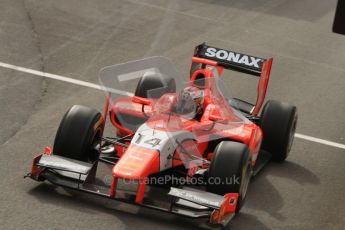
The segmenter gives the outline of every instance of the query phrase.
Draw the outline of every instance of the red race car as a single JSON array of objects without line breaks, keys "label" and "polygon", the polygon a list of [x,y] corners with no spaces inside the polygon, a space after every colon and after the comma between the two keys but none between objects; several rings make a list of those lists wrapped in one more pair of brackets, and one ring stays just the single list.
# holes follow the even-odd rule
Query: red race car
[{"label": "red race car", "polygon": [[[76,105],[72,106],[63,117],[57,132],[53,148],[46,147],[44,151],[33,159],[32,169],[28,176],[37,181],[47,180],[53,184],[94,194],[109,198],[194,218],[208,218],[209,223],[226,225],[243,206],[250,180],[269,160],[284,161],[291,149],[297,122],[297,111],[295,106],[275,101],[267,101],[259,117],[258,115],[264,101],[273,58],[265,59],[225,50],[202,44],[195,48],[189,79],[184,82],[168,59],[161,57],[154,57],[103,68],[100,73],[100,81],[108,95],[103,115],[96,110],[84,106]],[[229,92],[219,77],[225,69],[239,71],[259,77],[257,99],[255,105],[229,96]],[[107,119],[113,126],[114,137],[106,137],[104,129]]]}]

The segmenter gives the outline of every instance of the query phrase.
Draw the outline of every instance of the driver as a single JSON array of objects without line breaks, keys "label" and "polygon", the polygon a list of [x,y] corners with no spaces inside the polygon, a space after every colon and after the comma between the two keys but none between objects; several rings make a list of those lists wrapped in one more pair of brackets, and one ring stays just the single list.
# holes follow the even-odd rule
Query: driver
[{"label": "driver", "polygon": [[177,98],[176,111],[177,113],[182,115],[184,118],[189,119],[193,119],[200,120],[200,119],[203,114],[204,94],[203,90],[201,90],[197,87],[189,86],[182,90],[179,94]]}]

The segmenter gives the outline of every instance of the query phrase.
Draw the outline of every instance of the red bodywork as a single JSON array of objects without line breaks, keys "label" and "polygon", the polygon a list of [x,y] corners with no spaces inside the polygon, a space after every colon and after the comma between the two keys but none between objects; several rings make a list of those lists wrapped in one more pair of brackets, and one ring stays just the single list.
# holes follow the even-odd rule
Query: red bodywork
[{"label": "red bodywork", "polygon": [[[204,111],[201,121],[189,120],[184,122],[182,128],[189,131],[196,130],[194,134],[199,135],[197,144],[199,152],[202,152],[206,159],[211,160],[213,152],[206,152],[209,142],[207,138],[210,135],[216,135],[222,137],[221,140],[227,139],[241,142],[249,146],[253,166],[255,165],[260,146],[262,139],[262,131],[260,127],[253,123],[247,123],[243,125],[241,132],[234,135],[221,130],[213,129],[206,131],[206,136],[203,128],[211,127],[214,123],[210,117],[220,116],[211,99],[205,92]],[[121,159],[113,168],[113,182],[109,196],[115,196],[116,186],[117,179],[136,179],[140,181],[144,179],[151,174],[156,173],[160,171],[159,164],[159,153],[155,151],[150,152],[146,149],[138,149],[137,147],[130,145],[127,150],[122,147],[116,146]],[[135,117],[144,121],[148,119],[146,116],[152,113],[154,109],[155,99],[150,100],[133,96],[134,97],[117,99],[111,103],[110,114],[110,119],[112,123],[117,129],[118,136],[126,136],[134,133],[134,131],[120,124],[116,118],[116,114],[124,114]],[[264,63],[262,73],[259,82],[258,91],[258,95],[255,108],[251,114],[256,115],[260,110],[265,96],[272,60],[270,59]],[[219,75],[223,72],[223,67],[217,66],[217,62],[201,58],[193,57],[192,61],[199,63],[216,67]],[[191,76],[190,83],[192,86],[196,76],[201,74],[206,78],[213,78],[212,73],[208,68],[198,70]],[[140,203],[142,199],[144,191],[144,183],[140,183],[138,190],[136,202]],[[234,115],[228,113],[228,116],[220,119],[234,120],[238,118]],[[182,164],[180,161],[174,159],[173,166],[178,166]],[[155,126],[154,122],[148,120],[146,123],[149,126]],[[170,97],[173,102],[175,94],[165,95]],[[109,100],[108,96],[105,112],[108,110]],[[127,176],[129,170],[135,172],[130,174],[132,176]],[[180,155],[177,150],[174,156]],[[144,109],[146,115],[142,114]]]},{"label": "red bodywork", "polygon": [[[234,113],[230,112],[224,115],[219,112],[219,108],[209,95],[208,88],[215,87],[211,85],[205,88],[204,109],[203,114],[200,120],[185,120],[176,127],[172,126],[168,129],[181,129],[192,132],[196,135],[197,145],[196,152],[202,153],[204,159],[210,161],[212,158],[214,149],[210,148],[210,136],[218,136],[219,142],[225,140],[231,140],[244,143],[249,147],[252,165],[254,166],[259,152],[263,136],[261,128],[254,123],[250,122],[242,124],[239,132],[235,133],[229,133],[226,128],[221,128],[223,124],[214,122],[217,120],[237,121],[238,117]],[[144,196],[147,177],[163,170],[160,167],[160,152],[139,147],[128,143],[129,147],[125,147],[118,145],[114,145],[116,152],[120,159],[114,166],[112,170],[112,180],[109,193],[109,197],[114,198],[116,197],[117,184],[118,180],[138,180],[138,186],[135,201],[137,204],[141,204]],[[150,120],[150,115],[155,112],[155,104],[159,99],[151,99],[141,98],[136,96],[111,100],[111,95],[109,92],[104,110],[104,120],[107,120],[108,113],[111,122],[116,128],[117,135],[121,137],[135,134],[135,129],[121,124],[117,118],[117,114],[124,114],[144,123],[149,127],[155,127],[156,132],[166,131],[167,128],[156,128],[158,120]],[[262,70],[258,86],[258,94],[255,106],[250,115],[256,116],[259,112],[264,101],[272,63],[272,59],[269,59],[263,63]],[[238,193],[229,193],[224,196],[224,200],[219,210],[214,210],[210,218],[210,223],[221,223],[223,217],[230,214],[234,214],[236,207],[238,197]],[[192,62],[215,67],[219,75],[221,75],[224,67],[218,65],[216,61],[196,57],[192,57]],[[213,79],[213,73],[207,68],[201,68],[194,72],[189,81],[189,85],[193,86],[196,77],[202,75],[206,79]],[[36,166],[37,160],[43,154],[51,154],[51,149],[47,149],[33,160],[33,164],[31,176],[34,180],[39,180],[40,168]],[[182,165],[183,155],[177,147],[173,154],[172,168]],[[199,168],[207,168],[208,165],[189,165],[188,176],[191,177]],[[172,104],[176,101],[176,94],[170,93],[162,96],[167,101]],[[191,149],[195,141],[183,142],[185,149]],[[223,106],[230,106],[225,100]]]}]

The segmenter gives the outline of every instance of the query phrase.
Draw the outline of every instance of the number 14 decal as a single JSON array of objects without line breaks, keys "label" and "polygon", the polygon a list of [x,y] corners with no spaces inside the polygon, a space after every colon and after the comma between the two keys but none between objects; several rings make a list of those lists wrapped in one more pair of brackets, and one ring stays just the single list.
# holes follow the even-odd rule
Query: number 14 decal
[{"label": "number 14 decal", "polygon": [[144,143],[152,145],[152,147],[158,146],[160,144],[161,140],[162,139],[156,138],[152,138],[154,139],[146,140]]}]

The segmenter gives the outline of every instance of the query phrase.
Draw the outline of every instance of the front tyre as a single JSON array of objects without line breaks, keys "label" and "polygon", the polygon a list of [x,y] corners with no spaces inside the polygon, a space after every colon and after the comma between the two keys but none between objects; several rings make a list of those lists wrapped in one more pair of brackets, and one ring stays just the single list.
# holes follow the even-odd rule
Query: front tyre
[{"label": "front tyre", "polygon": [[291,149],[294,138],[298,118],[297,114],[297,110],[296,106],[295,106],[277,101],[268,101],[265,105],[262,112],[261,117],[261,127],[263,131],[263,136],[262,149],[271,153],[274,161],[282,162],[286,159]]},{"label": "front tyre", "polygon": [[54,144],[53,153],[54,154],[61,156],[86,162],[93,162],[98,159],[99,153],[95,147],[101,144],[101,138],[103,131],[104,125],[104,121],[101,113],[96,110],[84,106],[78,105],[74,105],[67,111],[63,118],[57,131]]},{"label": "front tyre", "polygon": [[225,195],[227,193],[238,193],[239,195],[236,211],[237,212],[240,210],[244,203],[248,187],[252,173],[251,159],[248,147],[244,144],[236,142],[224,141],[219,143],[215,150],[209,169],[207,187],[207,191],[210,192],[221,195]]}]

